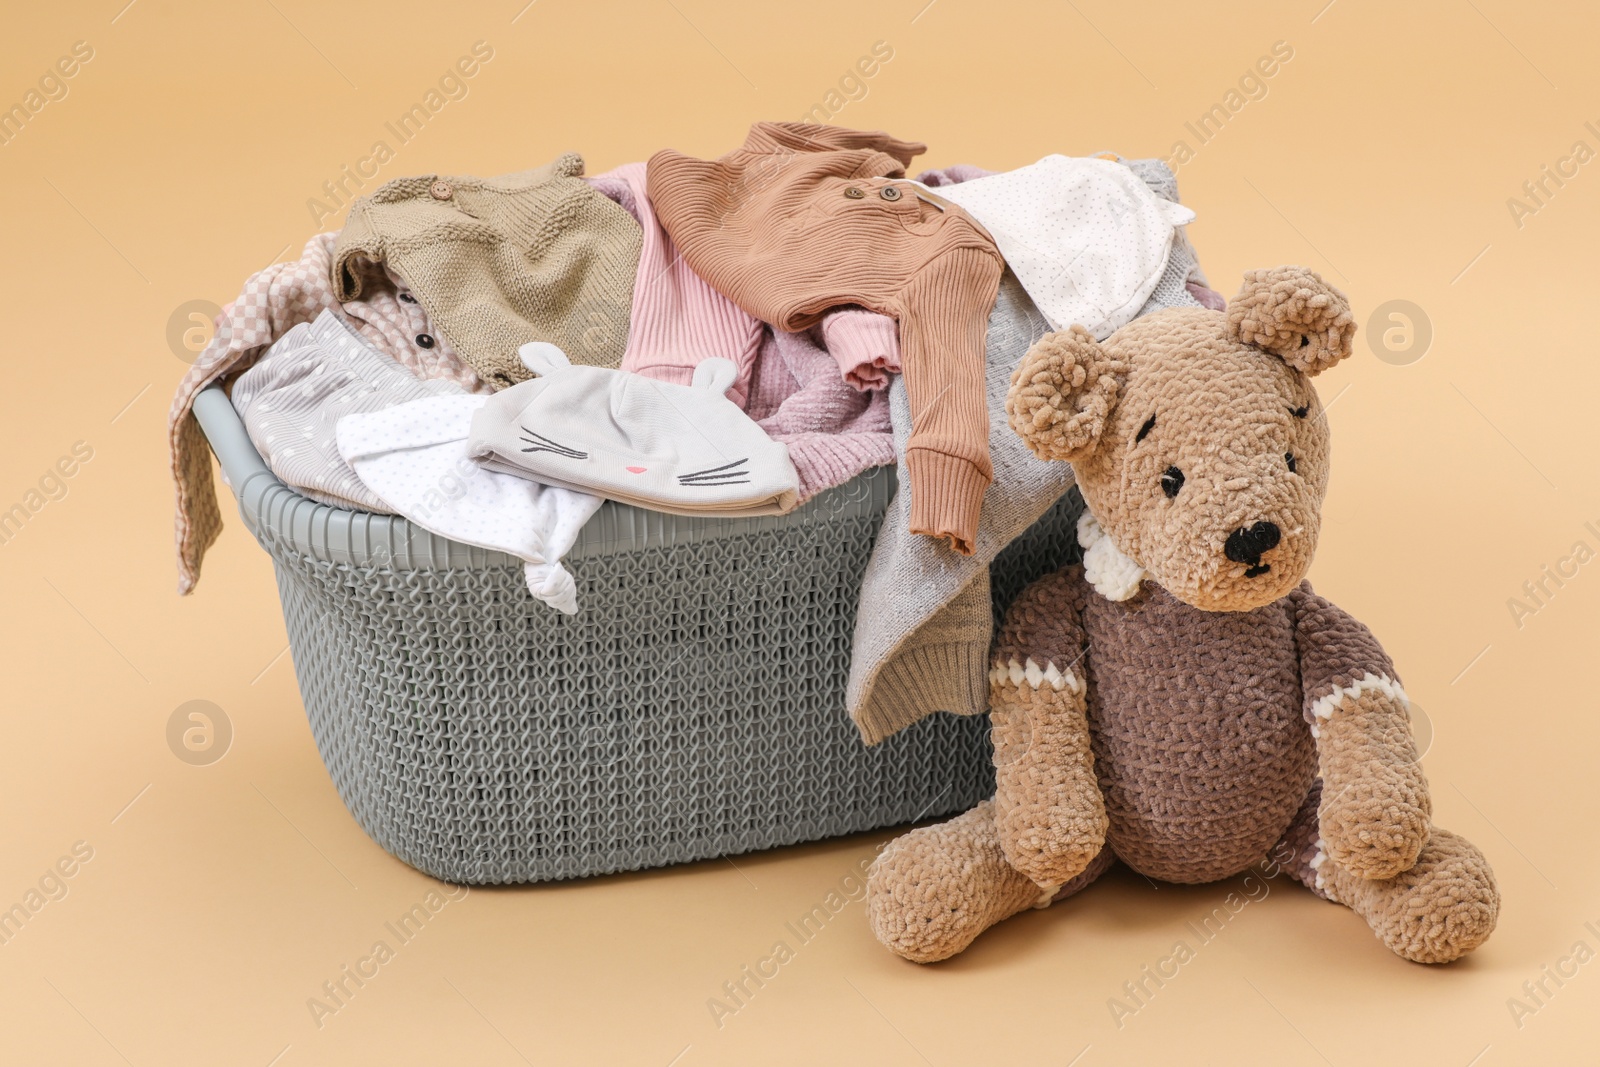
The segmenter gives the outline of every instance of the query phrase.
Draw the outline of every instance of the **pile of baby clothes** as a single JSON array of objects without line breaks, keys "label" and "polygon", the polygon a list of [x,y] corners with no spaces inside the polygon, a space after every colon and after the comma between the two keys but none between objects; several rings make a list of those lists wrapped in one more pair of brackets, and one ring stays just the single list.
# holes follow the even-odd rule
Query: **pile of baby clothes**
[{"label": "pile of baby clothes", "polygon": [[395,513],[448,538],[509,552],[525,561],[532,594],[566,612],[577,611],[574,583],[559,562],[603,498],[684,515],[780,514],[872,467],[897,463],[901,482],[865,577],[849,694],[851,714],[874,741],[935,710],[981,711],[990,631],[987,564],[1071,486],[1070,468],[1036,461],[1007,430],[1002,401],[1012,368],[1038,335],[1078,323],[1100,338],[1139,315],[1177,305],[1218,306],[1182,229],[1194,214],[1179,204],[1172,174],[1160,161],[1054,155],[1010,172],[959,166],[905,177],[925,146],[880,133],[798,123],[756,123],[741,146],[713,161],[667,151],[589,178],[577,154],[498,179],[429,175],[398,179],[353,204],[343,231],[313,237],[299,260],[260,271],[219,317],[215,336],[181,384],[170,412],[181,592],[189,592],[221,525],[203,436],[189,409],[199,390],[222,379],[256,446],[277,477],[324,504]]}]

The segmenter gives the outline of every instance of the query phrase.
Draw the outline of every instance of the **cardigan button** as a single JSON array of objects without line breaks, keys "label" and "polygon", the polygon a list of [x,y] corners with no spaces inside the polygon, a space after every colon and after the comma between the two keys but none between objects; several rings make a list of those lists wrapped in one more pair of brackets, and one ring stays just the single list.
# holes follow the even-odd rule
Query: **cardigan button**
[{"label": "cardigan button", "polygon": [[887,201],[896,201],[901,198],[901,191],[896,187],[892,185],[885,185],[880,190],[880,194],[881,198]]},{"label": "cardigan button", "polygon": [[429,191],[432,197],[439,200],[446,200],[450,199],[453,193],[452,187],[449,183],[442,180],[436,180],[431,185]]},{"label": "cardigan button", "polygon": [[851,186],[844,189],[844,197],[852,199],[861,199],[865,197],[865,193],[858,187]]},{"label": "cardigan button", "polygon": [[424,349],[430,349],[434,347],[435,343],[434,337],[426,333],[421,333],[416,336],[415,341],[417,345]]}]

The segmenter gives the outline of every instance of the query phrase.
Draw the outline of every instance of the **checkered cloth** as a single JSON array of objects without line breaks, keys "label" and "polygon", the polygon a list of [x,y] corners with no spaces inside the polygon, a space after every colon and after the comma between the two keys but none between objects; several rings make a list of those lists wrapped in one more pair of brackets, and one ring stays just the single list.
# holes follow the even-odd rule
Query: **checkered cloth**
[{"label": "checkered cloth", "polygon": [[196,395],[208,384],[248,369],[272,343],[294,326],[312,321],[324,310],[331,310],[347,325],[422,380],[449,379],[471,392],[491,391],[432,326],[403,283],[375,264],[368,264],[360,299],[340,304],[333,294],[331,274],[332,253],[337,231],[313,236],[297,261],[274,264],[249,278],[239,296],[217,316],[215,334],[179,384],[169,414],[169,435],[176,492],[175,532],[181,594],[188,594],[197,582],[203,555],[221,532],[222,524],[212,477],[208,444],[191,408]]}]

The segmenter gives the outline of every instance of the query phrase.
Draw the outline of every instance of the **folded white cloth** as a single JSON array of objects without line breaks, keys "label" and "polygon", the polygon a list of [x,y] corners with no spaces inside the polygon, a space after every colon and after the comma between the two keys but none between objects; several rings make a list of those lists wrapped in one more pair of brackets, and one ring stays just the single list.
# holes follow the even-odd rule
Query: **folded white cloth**
[{"label": "folded white cloth", "polygon": [[406,519],[442,537],[507,553],[524,560],[527,584],[533,596],[568,615],[578,612],[575,581],[559,561],[570,550],[582,528],[603,502],[598,497],[483,469],[467,457],[467,438],[475,413],[492,398],[478,395],[454,395],[424,398],[375,412],[352,414],[339,420],[336,433],[339,452],[369,489]]},{"label": "folded white cloth", "polygon": [[473,418],[468,453],[486,468],[655,510],[684,515],[738,517],[786,513],[797,505],[798,477],[784,445],[774,441],[724,394],[738,376],[735,364],[723,358],[701,360],[688,387],[623,371],[571,365],[558,346],[536,341],[518,350],[526,366],[538,376],[490,396]]},{"label": "folded white cloth", "polygon": [[1131,168],[1112,159],[1051,155],[1022,168],[937,188],[936,195],[960,206],[988,230],[1015,276],[1054,330],[1079,323],[1101,340],[1136,316],[1162,278],[1179,227],[1195,219],[1193,210],[1157,196]]}]

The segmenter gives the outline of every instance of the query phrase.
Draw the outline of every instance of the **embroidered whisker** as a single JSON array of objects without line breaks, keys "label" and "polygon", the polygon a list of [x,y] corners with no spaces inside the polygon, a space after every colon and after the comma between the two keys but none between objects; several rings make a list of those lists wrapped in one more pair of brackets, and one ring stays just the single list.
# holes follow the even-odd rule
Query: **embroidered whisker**
[{"label": "embroidered whisker", "polygon": [[713,474],[743,465],[748,462],[748,458],[743,458],[715,467],[687,473],[680,476],[680,481]]},{"label": "embroidered whisker", "polygon": [[576,450],[522,427],[525,435],[522,439],[533,446],[520,450],[525,453],[550,452],[574,459],[588,459],[588,453]]}]

